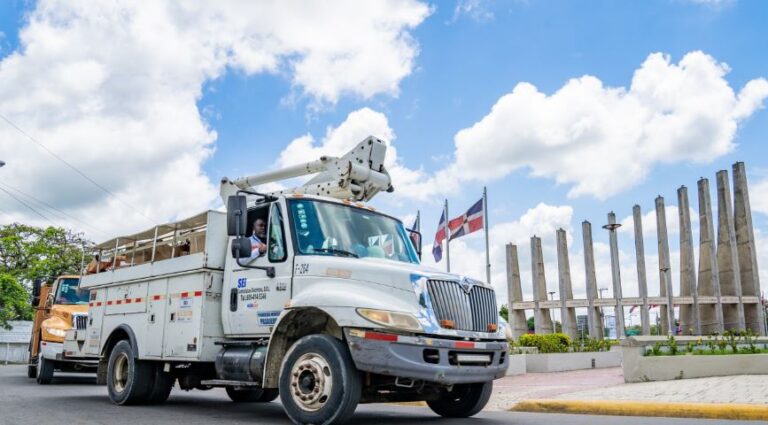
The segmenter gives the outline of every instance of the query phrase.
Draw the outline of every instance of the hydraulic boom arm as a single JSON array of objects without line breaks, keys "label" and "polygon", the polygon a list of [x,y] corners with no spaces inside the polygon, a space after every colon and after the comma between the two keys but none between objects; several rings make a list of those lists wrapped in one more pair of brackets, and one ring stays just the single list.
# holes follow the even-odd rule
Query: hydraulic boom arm
[{"label": "hydraulic boom arm", "polygon": [[243,177],[233,180],[223,178],[221,182],[220,195],[226,205],[228,196],[233,195],[239,190],[248,190],[256,186],[302,176],[316,175],[302,186],[267,193],[270,195],[289,194],[310,194],[357,201],[369,201],[381,190],[389,192],[393,191],[390,177],[384,166],[386,147],[384,142],[370,135],[342,157],[323,156],[313,161],[259,174]]}]

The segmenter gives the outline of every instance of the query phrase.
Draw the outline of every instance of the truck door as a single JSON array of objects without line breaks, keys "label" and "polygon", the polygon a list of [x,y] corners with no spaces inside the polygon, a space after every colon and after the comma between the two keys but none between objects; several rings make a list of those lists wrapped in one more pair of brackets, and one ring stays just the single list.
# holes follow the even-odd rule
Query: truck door
[{"label": "truck door", "polygon": [[232,260],[233,272],[228,274],[227,289],[223,293],[224,303],[222,307],[228,312],[229,332],[234,335],[247,335],[270,334],[277,319],[291,295],[292,273],[292,250],[288,233],[285,210],[279,202],[273,202],[269,208],[269,216],[267,228],[267,249],[265,253],[247,264],[247,260],[241,260],[243,264],[274,267],[275,276],[271,279],[264,270],[238,267]]}]

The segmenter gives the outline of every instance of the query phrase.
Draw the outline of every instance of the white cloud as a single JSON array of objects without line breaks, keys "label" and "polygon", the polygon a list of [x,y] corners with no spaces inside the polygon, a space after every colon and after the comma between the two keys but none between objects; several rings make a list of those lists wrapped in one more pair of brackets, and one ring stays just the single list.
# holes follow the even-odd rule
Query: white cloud
[{"label": "white cloud", "polygon": [[751,185],[749,189],[751,207],[753,211],[768,215],[768,178],[765,178]]},{"label": "white cloud", "polygon": [[[196,105],[204,83],[233,70],[248,75],[264,73],[278,74],[293,83],[294,94],[308,99],[312,105],[334,104],[344,94],[366,99],[379,94],[397,96],[400,81],[411,72],[418,48],[409,31],[421,23],[432,10],[417,1],[304,3],[299,7],[292,2],[221,2],[199,3],[159,1],[145,3],[42,0],[35,5],[20,33],[20,48],[0,61],[0,112],[54,151],[152,219],[148,220],[83,180],[4,123],[0,123],[0,137],[4,159],[3,182],[23,190],[86,221],[100,224],[112,235],[142,228],[170,217],[191,215],[209,206],[216,198],[216,188],[200,168],[215,150],[216,131],[207,124]],[[43,224],[26,210],[1,196],[6,219]]]},{"label": "white cloud", "polygon": [[651,54],[635,72],[629,88],[606,87],[597,77],[587,75],[570,80],[552,95],[543,94],[532,83],[520,82],[512,92],[501,97],[486,116],[473,125],[458,132],[455,137],[455,162],[441,173],[440,180],[489,180],[501,178],[519,169],[530,169],[532,176],[554,179],[557,183],[571,186],[569,197],[587,195],[603,199],[627,189],[643,180],[654,165],[685,162],[706,163],[733,150],[735,135],[739,124],[762,106],[768,92],[768,81],[761,78],[750,81],[736,94],[725,78],[730,68],[701,51],[687,53],[676,65],[669,56],[658,53]]},{"label": "white cloud", "polygon": [[457,21],[461,16],[466,16],[476,22],[481,23],[492,21],[495,17],[493,12],[488,9],[488,5],[486,0],[458,0],[454,9],[453,17],[450,22],[452,23]]}]

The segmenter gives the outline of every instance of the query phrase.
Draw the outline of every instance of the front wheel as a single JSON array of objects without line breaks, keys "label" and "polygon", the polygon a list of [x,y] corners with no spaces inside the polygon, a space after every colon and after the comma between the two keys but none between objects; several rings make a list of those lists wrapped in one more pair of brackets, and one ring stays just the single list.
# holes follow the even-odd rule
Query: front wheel
[{"label": "front wheel", "polygon": [[28,378],[36,378],[37,374],[37,368],[36,364],[28,364],[27,369],[27,374]]},{"label": "front wheel", "polygon": [[493,385],[492,380],[484,383],[454,385],[450,391],[443,391],[439,400],[435,400],[427,401],[428,406],[436,413],[444,417],[457,418],[464,418],[472,416],[480,412],[488,402],[492,393]]},{"label": "front wheel", "polygon": [[289,350],[282,365],[279,381],[279,392],[282,403],[287,414],[294,423],[322,425],[342,423],[349,419],[354,412],[360,399],[362,383],[361,377],[354,364],[347,348],[344,343],[329,335],[308,335],[296,341]]},{"label": "front wheel", "polygon": [[38,357],[38,364],[36,370],[36,380],[38,384],[42,385],[46,385],[50,384],[53,378],[54,372],[54,363],[52,360],[46,359],[40,354]]}]

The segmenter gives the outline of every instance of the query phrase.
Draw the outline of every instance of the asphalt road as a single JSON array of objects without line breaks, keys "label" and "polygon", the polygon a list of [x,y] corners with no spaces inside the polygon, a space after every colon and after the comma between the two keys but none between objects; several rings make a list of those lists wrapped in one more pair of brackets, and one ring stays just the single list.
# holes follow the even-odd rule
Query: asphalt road
[{"label": "asphalt road", "polygon": [[[290,424],[278,401],[264,404],[233,404],[222,389],[185,392],[175,387],[170,398],[163,406],[115,406],[108,399],[105,386],[96,386],[94,375],[58,374],[51,385],[43,386],[37,385],[34,380],[26,378],[25,366],[0,366],[0,424],[5,425],[33,424],[37,425],[86,424],[128,424],[132,425],[159,424],[209,425],[213,423],[240,424]],[[349,424],[437,425],[466,424],[478,425],[505,424],[525,425],[546,424],[604,425],[619,423],[623,425],[656,424],[680,425],[684,424],[707,425],[716,423],[753,424],[757,422],[717,421],[657,418],[639,418],[598,416],[539,414],[503,412],[483,412],[471,419],[451,420],[440,418],[427,408],[384,404],[360,405]]]}]

